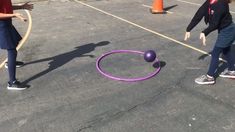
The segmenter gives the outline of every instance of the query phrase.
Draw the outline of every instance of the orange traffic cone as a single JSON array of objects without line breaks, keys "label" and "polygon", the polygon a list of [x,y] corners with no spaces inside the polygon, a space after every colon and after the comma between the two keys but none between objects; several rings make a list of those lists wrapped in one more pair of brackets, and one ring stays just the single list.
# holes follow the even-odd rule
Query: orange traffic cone
[{"label": "orange traffic cone", "polygon": [[152,7],[152,9],[150,9],[151,13],[154,14],[165,14],[166,13],[163,9],[163,0],[154,0]]}]

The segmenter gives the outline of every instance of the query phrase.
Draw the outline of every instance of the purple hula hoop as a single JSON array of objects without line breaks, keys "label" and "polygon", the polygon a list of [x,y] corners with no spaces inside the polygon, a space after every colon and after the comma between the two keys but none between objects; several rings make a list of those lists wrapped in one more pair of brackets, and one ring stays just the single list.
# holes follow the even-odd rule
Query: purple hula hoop
[{"label": "purple hula hoop", "polygon": [[[100,66],[100,62],[101,60],[109,55],[117,53],[133,53],[142,54],[143,56],[144,52],[140,51],[130,50],[113,50],[113,51],[106,53],[97,59],[96,66],[97,70],[103,75],[111,79],[120,81],[131,82],[143,81],[153,77],[154,76],[159,73],[159,72],[161,68],[160,66],[153,72],[146,76],[137,78],[126,78],[116,77],[108,73],[104,72]],[[159,63],[159,61],[156,57],[156,62]]]}]

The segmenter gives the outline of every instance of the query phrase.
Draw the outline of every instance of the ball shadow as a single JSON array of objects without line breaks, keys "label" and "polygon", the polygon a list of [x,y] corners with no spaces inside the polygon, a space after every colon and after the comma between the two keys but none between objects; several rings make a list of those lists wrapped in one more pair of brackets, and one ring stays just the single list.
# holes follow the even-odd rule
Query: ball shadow
[{"label": "ball shadow", "polygon": [[154,62],[152,66],[155,68],[160,68],[158,67],[162,68],[165,67],[166,63],[167,62],[161,61],[156,61],[158,62]]}]

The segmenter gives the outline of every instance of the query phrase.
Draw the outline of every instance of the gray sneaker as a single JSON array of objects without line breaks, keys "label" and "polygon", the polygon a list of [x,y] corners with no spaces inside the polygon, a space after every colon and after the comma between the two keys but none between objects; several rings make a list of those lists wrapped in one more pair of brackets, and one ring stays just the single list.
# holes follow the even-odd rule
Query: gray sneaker
[{"label": "gray sneaker", "polygon": [[203,75],[195,79],[195,83],[200,84],[208,84],[206,85],[211,84],[215,84],[215,79],[213,77],[211,78],[206,75]]},{"label": "gray sneaker", "polygon": [[235,71],[230,71],[227,69],[225,69],[219,76],[224,78],[228,78],[235,79]]}]

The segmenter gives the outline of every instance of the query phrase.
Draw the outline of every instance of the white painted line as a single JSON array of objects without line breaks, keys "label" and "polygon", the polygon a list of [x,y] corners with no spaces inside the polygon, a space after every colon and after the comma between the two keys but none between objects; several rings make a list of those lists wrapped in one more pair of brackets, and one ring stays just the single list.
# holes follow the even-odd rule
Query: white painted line
[{"label": "white painted line", "polygon": [[195,3],[182,0],[177,0],[177,1],[189,4],[194,5],[201,6],[202,4]]},{"label": "white painted line", "polygon": [[[153,7],[143,4],[142,6],[146,7],[151,9]],[[166,10],[167,13],[172,14],[173,14],[173,12],[167,11]]]},{"label": "white painted line", "polygon": [[[189,4],[199,6],[203,5],[201,4],[195,3],[182,0],[177,0],[177,1]],[[235,12],[234,11],[230,11],[230,13],[235,14]]]},{"label": "white painted line", "polygon": [[[100,12],[101,12],[109,16],[111,16],[122,21],[137,27],[144,30],[152,33],[161,37],[172,41],[176,43],[177,44],[179,44],[186,47],[194,50],[199,52],[203,54],[207,54],[207,55],[211,56],[208,52],[201,50],[197,48],[184,43],[172,38],[157,32],[152,30],[139,25],[133,22],[127,20],[118,16],[114,15],[103,10],[99,9],[95,7],[85,3],[78,0],[73,0],[76,2],[88,7]],[[221,59],[221,58],[219,59],[225,62],[227,61]]]}]

